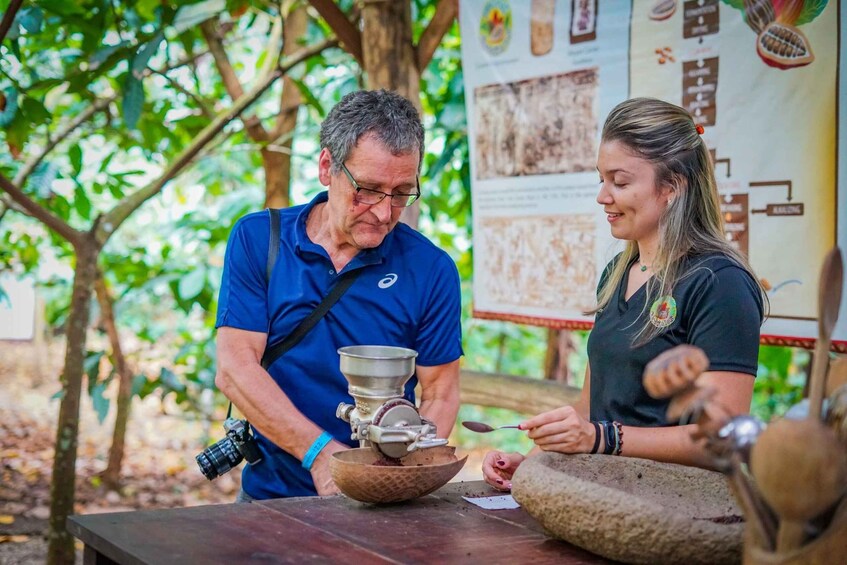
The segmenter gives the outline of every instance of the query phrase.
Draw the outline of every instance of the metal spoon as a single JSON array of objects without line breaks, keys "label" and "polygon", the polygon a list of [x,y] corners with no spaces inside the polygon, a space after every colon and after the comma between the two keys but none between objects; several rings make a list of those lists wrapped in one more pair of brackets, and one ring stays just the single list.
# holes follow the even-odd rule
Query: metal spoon
[{"label": "metal spoon", "polygon": [[773,551],[777,530],[777,519],[771,508],[764,502],[744,468],[749,464],[751,450],[767,425],[751,415],[740,415],[734,417],[718,431],[717,437],[711,440],[710,446],[717,457],[716,462],[728,476],[730,484],[738,498],[748,522],[752,525],[765,548],[769,551]]},{"label": "metal spoon", "polygon": [[463,421],[462,424],[464,427],[474,432],[481,433],[488,433],[497,430],[507,428],[519,429],[519,425],[509,425],[503,426],[493,427],[487,424],[481,422],[471,421]]}]

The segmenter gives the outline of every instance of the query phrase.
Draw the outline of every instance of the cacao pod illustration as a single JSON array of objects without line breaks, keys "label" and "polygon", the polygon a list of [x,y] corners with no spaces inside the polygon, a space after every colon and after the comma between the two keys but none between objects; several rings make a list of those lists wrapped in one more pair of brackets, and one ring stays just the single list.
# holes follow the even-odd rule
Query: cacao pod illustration
[{"label": "cacao pod illustration", "polygon": [[794,25],[803,11],[804,5],[805,4],[804,0],[782,0],[777,17],[777,21],[784,24]]},{"label": "cacao pod illustration", "polygon": [[756,43],[757,53],[768,66],[785,70],[804,66],[813,62],[815,57],[809,40],[799,27],[815,20],[827,8],[828,0],[721,0],[726,4],[744,12],[743,21],[757,34]]},{"label": "cacao pod illustration", "polygon": [[776,20],[775,12],[771,0],[744,0],[744,20],[751,29],[758,34],[762,32],[765,28],[769,24]]},{"label": "cacao pod illustration", "polygon": [[786,69],[804,66],[809,64],[815,59],[809,41],[806,37],[797,27],[777,22],[771,22],[759,34],[756,41],[757,45],[757,52],[764,62],[770,66],[782,69]]}]

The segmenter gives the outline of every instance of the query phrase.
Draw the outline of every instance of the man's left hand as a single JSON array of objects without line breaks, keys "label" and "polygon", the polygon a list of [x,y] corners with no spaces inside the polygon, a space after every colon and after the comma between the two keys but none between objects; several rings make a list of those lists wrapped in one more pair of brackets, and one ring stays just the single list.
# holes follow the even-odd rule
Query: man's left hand
[{"label": "man's left hand", "polygon": [[318,496],[328,496],[338,494],[339,490],[333,481],[331,476],[329,464],[333,453],[348,449],[347,446],[337,441],[333,440],[324,447],[316,458],[311,469],[311,474]]}]

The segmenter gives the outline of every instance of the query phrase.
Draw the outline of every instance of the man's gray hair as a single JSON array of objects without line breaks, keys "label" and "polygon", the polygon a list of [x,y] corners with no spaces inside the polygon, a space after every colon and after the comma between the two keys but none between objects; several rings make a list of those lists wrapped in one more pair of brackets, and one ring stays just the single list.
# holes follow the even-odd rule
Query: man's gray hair
[{"label": "man's gray hair", "polygon": [[340,171],[340,164],[345,162],[361,137],[367,134],[374,135],[393,155],[402,155],[418,151],[419,155],[418,171],[420,171],[424,149],[424,129],[419,115],[412,102],[396,93],[382,89],[370,91],[358,91],[348,94],[331,110],[321,126],[320,133],[320,148],[327,148],[332,158],[331,173],[337,175]]}]

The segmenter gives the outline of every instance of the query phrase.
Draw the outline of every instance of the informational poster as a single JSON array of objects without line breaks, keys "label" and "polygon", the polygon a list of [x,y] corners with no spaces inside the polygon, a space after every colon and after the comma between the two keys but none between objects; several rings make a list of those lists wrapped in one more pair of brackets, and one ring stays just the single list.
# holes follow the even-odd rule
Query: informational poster
[{"label": "informational poster", "polygon": [[[651,96],[683,106],[704,129],[703,135],[714,161],[728,240],[748,257],[769,296],[770,316],[763,328],[763,342],[809,346],[817,334],[818,278],[824,256],[837,243],[847,251],[847,122],[837,94],[847,92],[843,69],[847,55],[838,29],[847,29],[847,16],[839,11],[838,1],[722,0],[460,0],[460,20],[471,160],[474,248],[474,316],[564,328],[590,328],[592,317],[583,314],[595,304],[596,285],[603,268],[624,246],[613,238],[597,198],[596,160],[603,120],[616,104],[630,97]],[[834,334],[834,349],[847,352],[847,298]]]}]

